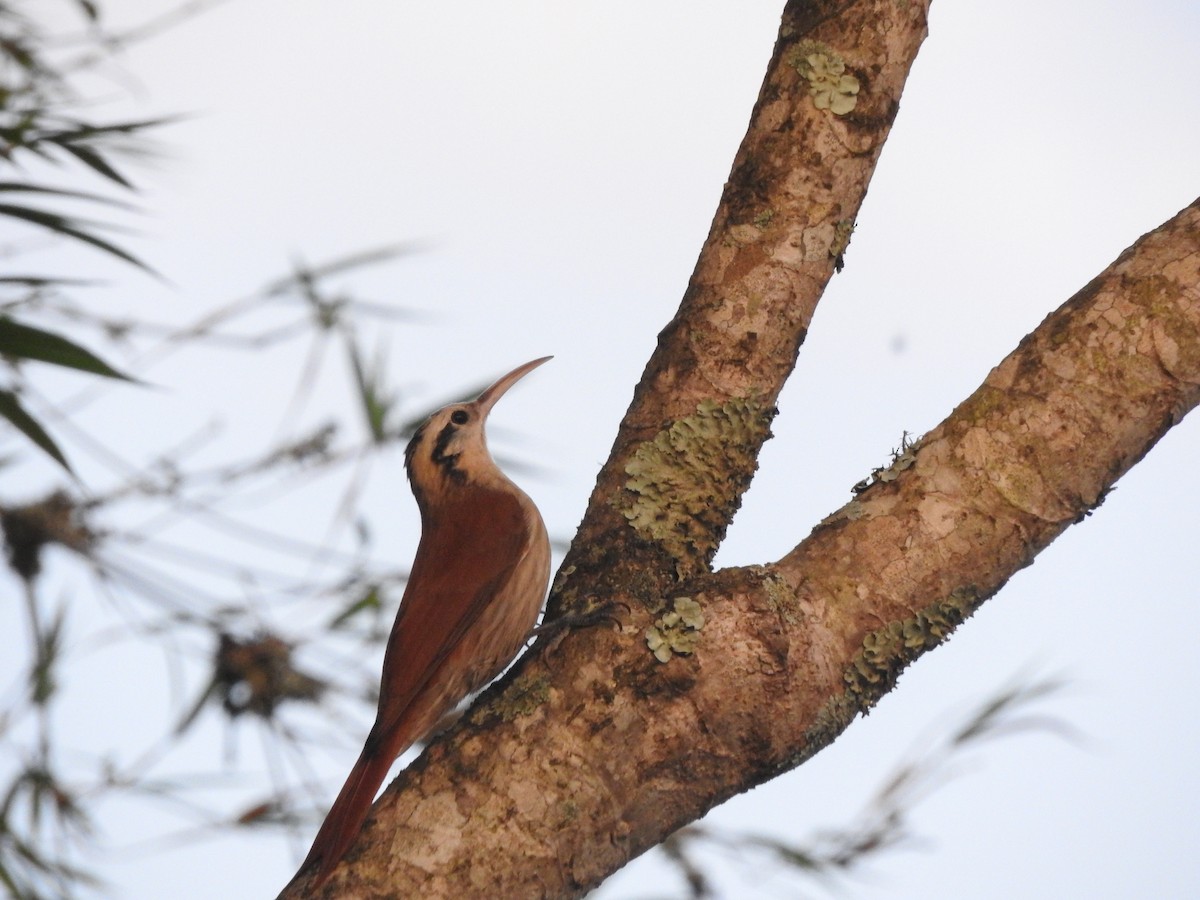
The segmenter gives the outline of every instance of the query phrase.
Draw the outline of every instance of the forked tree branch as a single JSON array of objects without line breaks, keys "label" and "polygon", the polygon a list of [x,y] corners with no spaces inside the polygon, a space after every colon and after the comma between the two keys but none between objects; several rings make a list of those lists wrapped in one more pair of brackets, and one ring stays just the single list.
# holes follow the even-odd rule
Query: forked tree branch
[{"label": "forked tree branch", "polygon": [[[768,437],[777,397],[792,370],[818,302],[839,261],[898,108],[904,82],[926,32],[927,1],[799,2],[788,2],[770,64],[709,233],[677,313],[661,334],[621,426],[561,572],[587,575],[560,579],[551,597],[551,614],[588,607],[588,595],[609,594],[608,585],[651,600],[679,580],[706,572],[756,468],[759,448]],[[842,98],[854,107],[837,115],[817,105],[840,78],[851,79]]]},{"label": "forked tree branch", "polygon": [[[678,315],[663,333],[556,585],[554,608],[575,611],[614,601],[621,626],[573,629],[563,641],[544,640],[452,730],[437,740],[385,793],[349,859],[315,897],[574,897],[728,797],[793,768],[823,747],[891,687],[903,666],[933,647],[1066,528],[1092,510],[1115,481],[1200,399],[1200,200],[1142,239],[1027,337],[970,398],[778,563],[709,573],[708,565],[751,474],[778,394],[835,260],[840,223],[853,220],[925,27],[922,3],[789,4],[768,76],[716,220]],[[852,110],[818,109],[810,75],[822,56],[839,58],[860,87]]]}]

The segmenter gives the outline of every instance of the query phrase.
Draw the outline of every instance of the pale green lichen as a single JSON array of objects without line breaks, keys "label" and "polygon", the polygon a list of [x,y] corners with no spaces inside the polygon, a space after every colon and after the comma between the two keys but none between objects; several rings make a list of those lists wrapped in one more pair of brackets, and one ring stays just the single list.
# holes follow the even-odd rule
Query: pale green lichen
[{"label": "pale green lichen", "polygon": [[851,723],[860,711],[854,696],[848,691],[831,698],[823,704],[816,717],[812,726],[805,730],[802,746],[790,759],[791,767],[798,766],[833,742]]},{"label": "pale green lichen", "polygon": [[578,803],[572,799],[568,799],[562,803],[560,817],[563,823],[569,823],[575,821],[578,817],[580,812]]},{"label": "pale green lichen", "polygon": [[699,641],[700,633],[705,623],[705,617],[699,604],[690,597],[679,597],[674,600],[672,609],[656,620],[654,625],[646,629],[644,635],[648,647],[659,662],[666,663],[675,655],[689,655],[694,651]]},{"label": "pale green lichen", "polygon": [[564,588],[565,584],[570,577],[576,570],[576,566],[572,564],[562,566],[556,574],[551,590],[552,593],[560,591]]},{"label": "pale green lichen", "polygon": [[906,449],[905,451],[895,457],[892,463],[885,469],[880,469],[877,475],[877,480],[886,483],[896,480],[902,472],[911,467],[917,459],[913,453]]},{"label": "pale green lichen", "polygon": [[771,607],[783,620],[787,625],[797,625],[801,619],[801,611],[797,600],[796,593],[786,579],[774,572],[769,572],[763,581],[763,587],[767,600]]},{"label": "pale green lichen", "polygon": [[921,441],[921,436],[910,439],[909,433],[905,431],[902,435],[902,440],[899,448],[893,448],[891,463],[885,468],[877,468],[873,470],[870,476],[854,485],[852,489],[853,493],[858,494],[877,482],[889,483],[899,478],[901,473],[916,463],[916,453]]},{"label": "pale green lichen", "polygon": [[868,633],[864,638],[860,650],[842,673],[849,694],[856,696],[860,710],[867,711],[894,686],[900,674],[908,664],[927,651],[940,644],[979,606],[980,598],[974,588],[959,588],[945,598],[924,608],[908,619],[890,622],[884,627]]},{"label": "pale green lichen", "polygon": [[848,503],[841,509],[842,516],[848,521],[855,521],[863,517],[866,513],[866,509],[862,503],[855,500]]},{"label": "pale green lichen", "polygon": [[860,85],[858,79],[845,71],[845,61],[834,49],[819,41],[806,40],[800,42],[791,52],[788,61],[809,84],[809,92],[817,109],[827,109],[834,115],[845,115],[855,108]]},{"label": "pale green lichen", "polygon": [[775,213],[774,209],[766,208],[757,214],[753,220],[753,224],[760,229],[766,229],[774,218]]},{"label": "pale green lichen", "polygon": [[911,618],[893,622],[864,636],[860,650],[843,672],[845,691],[829,699],[818,712],[813,724],[806,730],[802,746],[790,761],[794,766],[799,764],[836,739],[859,713],[866,713],[893,687],[904,668],[922,654],[943,642],[957,627],[977,609],[983,599],[972,585],[952,591],[947,597],[920,610]]},{"label": "pale green lichen", "polygon": [[843,257],[855,228],[854,220],[844,219],[836,223],[834,238],[830,245],[829,254],[835,261],[835,269],[840,272],[843,265]]},{"label": "pale green lichen", "polygon": [[564,610],[569,610],[574,613],[579,611],[579,597],[577,588],[567,589],[571,581],[571,577],[575,572],[577,567],[573,564],[561,566],[552,582],[549,593],[551,603]]},{"label": "pale green lichen", "polygon": [[511,721],[521,716],[529,715],[548,700],[550,695],[550,679],[544,675],[526,676],[522,675],[516,679],[497,705],[500,716],[506,722]]},{"label": "pale green lichen", "polygon": [[[709,399],[701,402],[693,415],[676,421],[637,448],[624,469],[628,477],[617,505],[641,538],[661,544],[672,557],[681,562],[680,573],[689,567],[682,562],[699,555],[706,563],[716,551],[717,544],[745,486],[755,470],[757,449],[769,435],[769,423],[775,411],[752,399],[733,399],[722,404]],[[731,478],[738,482],[736,490],[730,491]]]}]

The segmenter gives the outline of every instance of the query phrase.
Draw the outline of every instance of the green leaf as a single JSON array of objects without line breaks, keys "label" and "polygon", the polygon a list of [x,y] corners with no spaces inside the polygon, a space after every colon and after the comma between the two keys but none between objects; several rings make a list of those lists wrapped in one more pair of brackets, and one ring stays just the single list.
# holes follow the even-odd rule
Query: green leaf
[{"label": "green leaf", "polygon": [[85,286],[93,286],[100,283],[94,280],[70,278],[54,276],[30,275],[6,275],[0,277],[0,285],[19,285],[31,288],[48,287],[54,285],[67,285],[80,287]]},{"label": "green leaf", "polygon": [[369,368],[363,360],[357,344],[351,336],[347,336],[347,347],[361,406],[371,439],[376,444],[384,444],[388,438],[388,423],[394,407],[394,400],[385,393],[383,386],[383,364],[381,358]]},{"label": "green leaf", "polygon": [[10,391],[0,390],[0,416],[6,420],[72,474],[74,473],[66,459],[53,440],[40,424],[23,408],[16,394]]},{"label": "green leaf", "polygon": [[99,18],[99,11],[97,5],[91,0],[77,0],[77,4],[80,8],[83,14],[92,22],[97,22]]},{"label": "green leaf", "polygon": [[56,145],[64,151],[69,153],[85,165],[104,177],[126,188],[132,189],[133,185],[107,162],[102,155],[93,148],[85,145],[78,145],[65,141],[55,141]]},{"label": "green leaf", "polygon": [[61,608],[45,629],[40,629],[35,639],[36,647],[35,662],[29,674],[31,699],[35,705],[45,707],[57,691],[60,683],[56,675],[56,668],[62,654],[64,617]]},{"label": "green leaf", "polygon": [[362,595],[354,599],[335,616],[329,623],[327,627],[332,630],[344,627],[354,618],[364,611],[372,611],[378,614],[382,607],[382,598],[378,585],[369,585]]},{"label": "green leaf", "polygon": [[75,127],[45,134],[45,138],[57,142],[65,140],[72,142],[115,134],[126,135],[133,135],[150,128],[178,123],[189,117],[182,115],[172,115],[146,119],[115,123],[107,125],[97,125],[78,122],[74,123]]},{"label": "green leaf", "polygon": [[150,267],[129,253],[90,232],[83,230],[84,225],[94,223],[86,223],[53,213],[7,204],[0,204],[0,215],[6,215],[36,224],[65,236],[71,237],[105,251],[151,274],[155,274]]},{"label": "green leaf", "polygon": [[57,334],[21,324],[7,317],[0,316],[0,355],[21,359],[29,359],[132,382],[136,380],[113,368],[88,350]]},{"label": "green leaf", "polygon": [[131,205],[110,197],[88,192],[56,188],[20,182],[0,182],[0,192],[25,193],[31,193],[56,196],[102,203],[127,209],[134,209]]}]

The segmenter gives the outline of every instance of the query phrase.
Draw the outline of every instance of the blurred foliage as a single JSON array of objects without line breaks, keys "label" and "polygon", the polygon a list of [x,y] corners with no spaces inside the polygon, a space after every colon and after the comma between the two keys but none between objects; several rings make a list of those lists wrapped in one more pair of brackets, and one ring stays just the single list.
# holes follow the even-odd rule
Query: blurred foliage
[{"label": "blurred foliage", "polygon": [[[301,836],[328,800],[328,786],[319,783],[305,761],[312,747],[335,742],[339,714],[365,715],[373,705],[377,675],[369,664],[388,629],[406,572],[372,559],[369,525],[358,504],[372,458],[404,443],[437,402],[405,413],[379,355],[364,355],[359,326],[408,318],[403,309],[355,298],[332,282],[402,257],[414,248],[403,244],[374,248],[314,266],[299,263],[267,285],[178,327],[93,311],[87,297],[96,281],[15,267],[49,240],[116,259],[152,287],[159,284],[149,265],[127,247],[115,219],[135,211],[129,162],[149,152],[148,136],[170,119],[103,121],[91,117],[98,105],[77,84],[116,49],[174,27],[215,4],[191,0],[122,33],[107,28],[98,4],[62,0],[55,11],[39,4],[37,16],[58,14],[58,31],[13,2],[0,2],[0,168],[0,223],[5,229],[0,255],[0,474],[0,531],[29,634],[15,682],[0,697],[0,885],[8,896],[31,899],[107,893],[96,862],[111,840],[97,823],[107,804],[123,796],[164,805],[186,823],[164,846],[249,826],[282,828]],[[339,378],[325,364],[330,348],[340,348],[348,367],[341,381],[353,396],[342,417],[321,421],[297,434],[282,429],[268,445],[241,458],[195,463],[211,427],[144,463],[128,460],[75,421],[111,391],[140,391],[147,372],[185,348],[209,355],[202,365],[219,366],[223,353],[249,357],[283,374],[293,367],[292,401],[279,404],[281,423],[293,423],[317,382]],[[178,714],[162,722],[160,737],[138,754],[105,746],[105,735],[83,752],[64,738],[63,716],[79,680],[72,674],[89,653],[135,643],[161,652],[165,680],[178,685]],[[246,719],[260,734],[275,786],[269,797],[201,800],[200,783],[229,788],[238,773],[220,770],[190,779],[162,776],[163,764],[208,713],[233,726]],[[342,483],[337,522],[354,525],[313,544],[257,522],[251,511],[262,497],[304,492],[329,478]],[[116,475],[71,479],[29,497],[29,455],[41,452],[71,473],[70,456]],[[88,574],[94,597],[109,600],[101,632],[67,640],[96,614],[77,589],[53,599],[52,575],[65,568]],[[90,391],[57,403],[43,393],[48,366],[100,379]],[[236,542],[248,551],[240,558],[207,548],[205,540],[170,541],[181,523]],[[295,633],[335,634],[342,645],[296,641]],[[309,345],[300,368],[287,360],[296,343]],[[105,347],[96,353],[75,336],[86,332]]]},{"label": "blurred foliage", "polygon": [[[121,199],[57,184],[33,183],[25,173],[23,165],[28,158],[53,166],[81,167],[106,185],[128,193],[134,186],[118,168],[117,156],[136,148],[141,134],[163,122],[154,120],[98,123],[84,121],[63,112],[79,101],[60,60],[48,57],[49,48],[63,44],[10,2],[0,3],[0,152],[0,165],[15,172],[11,179],[0,180],[0,218],[101,250],[140,269],[149,270],[137,257],[105,235],[108,224],[56,209],[54,205],[65,201],[105,208],[126,208]],[[29,412],[21,400],[24,383],[17,365],[29,359],[108,377],[124,377],[100,358],[67,338],[17,321],[12,314],[31,304],[42,291],[69,286],[73,282],[65,277],[5,271],[0,277],[0,355],[11,367],[9,385],[0,390],[0,417],[67,469],[67,460],[37,416]],[[93,4],[79,0],[76,9],[86,22],[96,25],[99,11]]]}]

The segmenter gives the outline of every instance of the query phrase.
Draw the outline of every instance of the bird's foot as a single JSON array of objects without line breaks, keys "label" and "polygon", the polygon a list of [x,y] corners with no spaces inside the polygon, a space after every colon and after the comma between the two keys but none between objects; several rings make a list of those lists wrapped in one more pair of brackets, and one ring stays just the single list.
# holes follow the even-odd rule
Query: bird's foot
[{"label": "bird's foot", "polygon": [[589,627],[608,621],[619,627],[621,623],[616,613],[618,606],[628,611],[628,605],[618,601],[610,600],[587,612],[566,614],[548,622],[544,621],[532,630],[530,637],[540,637],[544,635],[554,635],[564,631]]}]

